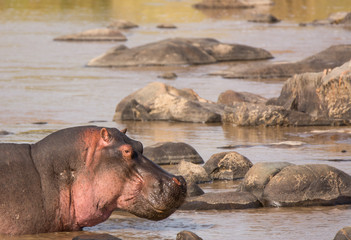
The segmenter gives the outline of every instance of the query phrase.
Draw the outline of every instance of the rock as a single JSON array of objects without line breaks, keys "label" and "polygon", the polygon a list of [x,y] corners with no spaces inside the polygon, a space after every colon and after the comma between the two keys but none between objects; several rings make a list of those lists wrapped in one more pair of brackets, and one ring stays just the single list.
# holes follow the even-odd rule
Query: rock
[{"label": "rock", "polygon": [[182,160],[193,163],[200,164],[204,162],[201,157],[194,148],[187,144],[182,142],[161,142],[151,146],[145,147],[143,152],[144,156],[145,156],[157,164],[161,165],[168,164],[179,164]]},{"label": "rock", "polygon": [[341,66],[333,69],[334,70],[317,73],[308,73],[296,75],[288,80],[284,85],[280,95],[273,103],[282,106],[286,109],[305,113],[315,118],[322,118],[327,119],[331,122],[334,120],[344,120],[346,124],[350,124],[351,114],[351,60]]},{"label": "rock", "polygon": [[256,6],[263,5],[272,5],[274,2],[271,0],[202,0],[202,2],[193,5],[193,7],[200,9],[207,9],[226,8],[224,9],[233,8],[252,8]]},{"label": "rock", "polygon": [[138,25],[129,21],[125,20],[116,20],[114,21],[110,24],[106,27],[108,28],[115,29],[126,29],[137,28],[138,26]]},{"label": "rock", "polygon": [[177,78],[177,75],[175,73],[171,72],[166,72],[158,76],[158,78],[169,79],[173,79]]},{"label": "rock", "polygon": [[177,235],[176,240],[201,240],[203,239],[194,233],[190,231],[184,231],[186,230],[179,232]]},{"label": "rock", "polygon": [[347,240],[351,239],[351,227],[345,227],[343,228],[337,232],[336,237],[335,235],[334,240]]},{"label": "rock", "polygon": [[14,133],[10,132],[4,130],[0,130],[0,136],[3,136],[12,134]]},{"label": "rock", "polygon": [[184,204],[179,208],[182,210],[223,210],[238,209],[242,209],[257,208],[262,206],[261,204],[255,196],[248,192],[236,192],[228,192],[206,193],[200,196],[195,197],[187,198]]},{"label": "rock", "polygon": [[159,120],[189,122],[221,122],[221,114],[224,108],[223,106],[219,106],[199,97],[193,90],[187,89],[182,89],[180,90],[163,83],[154,82],[149,84],[145,87],[131,94],[125,98],[117,105],[113,121],[126,120],[141,120],[145,121],[152,120]]},{"label": "rock", "polygon": [[156,26],[158,27],[156,28],[165,29],[176,29],[177,27],[173,24],[160,24]]},{"label": "rock", "polygon": [[202,183],[211,181],[211,179],[209,175],[203,167],[190,162],[189,162],[182,160],[178,165],[178,173],[184,177],[188,184],[190,182],[198,183]]},{"label": "rock", "polygon": [[351,204],[351,176],[340,170],[324,164],[309,164],[307,165],[294,165],[285,167],[278,173],[267,183],[263,193],[263,201],[265,206],[303,206],[324,205]]},{"label": "rock", "polygon": [[113,67],[148,66],[186,65],[201,64],[207,64],[225,61],[230,61],[268,59],[272,58],[272,55],[267,51],[263,49],[250,47],[250,46],[235,44],[224,44],[214,39],[206,38],[199,39],[185,38],[172,38],[124,50],[114,48],[101,56],[100,56],[89,61],[88,66],[97,67]]},{"label": "rock", "polygon": [[311,72],[320,72],[325,69],[329,69],[337,67],[343,64],[351,59],[351,45],[334,45],[325,50],[307,58],[297,62],[293,63],[268,63],[240,64],[232,67],[226,70],[214,73],[211,75],[219,75],[225,78],[252,78],[250,79],[259,78],[288,78],[296,74]]},{"label": "rock", "polygon": [[71,239],[74,240],[120,240],[122,239],[113,236],[109,234],[87,234],[85,235],[80,235],[73,238]]},{"label": "rock", "polygon": [[236,92],[232,90],[227,90],[219,95],[217,102],[217,103],[222,104],[228,105],[232,105],[236,102],[240,102],[257,103],[264,103],[268,100],[267,99],[263,97],[252,93],[244,92]]},{"label": "rock", "polygon": [[93,29],[89,30],[76,34],[66,35],[58,37],[53,40],[57,41],[125,41],[127,40],[125,36],[119,31],[114,29],[102,28],[104,29]]},{"label": "rock", "polygon": [[256,14],[252,16],[251,19],[247,20],[250,22],[265,23],[277,23],[281,21],[276,17],[270,14]]},{"label": "rock", "polygon": [[268,182],[278,173],[283,169],[288,166],[294,165],[287,162],[261,162],[253,165],[248,171],[245,176],[243,180],[238,187],[238,191],[244,191],[249,192],[256,196],[261,202],[264,189]]},{"label": "rock", "polygon": [[187,180],[187,197],[191,197],[200,196],[204,194],[204,191],[194,182],[188,182]]},{"label": "rock", "polygon": [[351,12],[335,12],[337,13],[333,13],[326,19],[319,20],[315,20],[309,23],[301,23],[298,25],[303,26],[326,26],[324,25],[336,26],[349,27],[351,24]]},{"label": "rock", "polygon": [[204,168],[209,175],[210,175],[213,180],[233,180],[243,178],[252,165],[253,165],[251,161],[244,156],[236,152],[232,151],[230,152],[224,152],[215,154],[211,156],[209,160],[205,163]]}]

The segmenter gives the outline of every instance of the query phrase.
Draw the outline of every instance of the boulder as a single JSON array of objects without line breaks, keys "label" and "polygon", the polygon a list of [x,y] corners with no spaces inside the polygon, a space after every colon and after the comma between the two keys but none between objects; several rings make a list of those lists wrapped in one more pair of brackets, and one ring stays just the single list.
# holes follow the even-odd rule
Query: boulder
[{"label": "boulder", "polygon": [[54,39],[56,41],[124,41],[128,40],[126,38],[119,30],[106,28],[101,28],[103,29],[93,29],[82,32],[77,34],[73,34],[61,36]]},{"label": "boulder", "polygon": [[131,94],[125,98],[117,105],[113,121],[126,120],[142,121],[155,120],[171,121],[192,122],[221,122],[221,117],[224,107],[210,102],[200,97],[191,89],[177,89],[163,83],[155,82],[149,84],[145,87]]},{"label": "boulder", "polygon": [[178,77],[176,73],[170,72],[167,72],[163,73],[157,76],[158,78],[169,79],[169,80],[176,79]]},{"label": "boulder", "polygon": [[107,26],[107,28],[114,29],[126,29],[137,28],[138,26],[138,25],[134,23],[127,20],[122,20],[122,19],[120,20],[116,20],[111,23]]},{"label": "boulder", "polygon": [[261,162],[253,165],[248,171],[245,176],[243,180],[238,187],[238,191],[242,191],[249,192],[256,196],[261,202],[264,189],[269,181],[278,173],[283,169],[288,166],[294,165],[287,162]]},{"label": "boulder", "polygon": [[301,23],[298,25],[303,26],[323,26],[327,25],[332,26],[336,26],[349,27],[351,24],[351,12],[337,12],[330,15],[329,15],[327,19],[317,20],[307,23]]},{"label": "boulder", "polygon": [[239,102],[258,103],[264,103],[268,100],[267,99],[259,95],[251,93],[245,92],[238,92],[231,90],[227,90],[219,95],[217,102],[217,103],[221,104],[230,105],[234,105],[234,103]]},{"label": "boulder", "polygon": [[199,165],[189,162],[182,160],[178,165],[178,173],[184,177],[187,183],[191,182],[198,183],[202,183],[211,181],[211,179],[209,175],[203,167]]},{"label": "boulder", "polygon": [[205,163],[204,168],[213,180],[233,180],[243,178],[252,165],[253,165],[251,161],[244,156],[234,151],[229,152],[224,152],[215,154],[211,156],[209,160]]},{"label": "boulder", "polygon": [[157,25],[157,28],[164,29],[175,29],[178,27],[176,25],[172,24],[161,24]]},{"label": "boulder", "polygon": [[283,87],[280,96],[275,100],[268,103],[282,106],[286,109],[301,112],[308,114],[312,117],[326,119],[331,121],[336,120],[342,120],[342,124],[350,124],[351,114],[351,61],[344,63],[341,67],[335,68],[331,70],[318,73],[308,73],[296,75],[288,80]]},{"label": "boulder", "polygon": [[183,160],[188,162],[200,164],[204,162],[201,157],[193,147],[185,143],[181,142],[161,142],[144,148],[143,154],[148,158],[157,164],[161,165],[178,164]]},{"label": "boulder", "polygon": [[218,192],[206,193],[200,196],[187,198],[184,204],[179,208],[182,210],[222,210],[241,209],[245,209],[262,207],[261,203],[258,200],[254,195],[248,192],[237,192],[231,191],[233,192]]},{"label": "boulder", "polygon": [[236,65],[225,70],[214,73],[211,75],[219,75],[225,78],[248,78],[252,79],[259,78],[265,79],[266,78],[287,78],[291,77],[295,74],[298,74],[310,72],[320,72],[325,69],[329,69],[337,67],[343,64],[351,59],[351,45],[334,45],[325,50],[307,58],[297,62],[291,63],[264,63],[242,64]]},{"label": "boulder", "polygon": [[272,55],[266,50],[238,44],[225,44],[210,38],[172,38],[128,49],[114,48],[106,53],[89,61],[88,66],[97,67],[119,67],[142,66],[154,66],[208,64],[226,61],[235,61],[267,59],[272,58]]},{"label": "boulder", "polygon": [[179,232],[176,237],[176,240],[201,240],[203,239],[194,233],[190,231],[182,230],[184,231]]},{"label": "boulder", "polygon": [[283,168],[279,173],[275,174],[265,186],[262,197],[265,206],[303,206],[324,205],[351,204],[351,176],[340,170],[324,164],[309,164],[307,165],[293,165]]},{"label": "boulder", "polygon": [[336,237],[335,235],[334,240],[350,240],[351,238],[351,227],[345,227],[343,228],[337,232]]},{"label": "boulder", "polygon": [[202,2],[193,5],[193,7],[200,9],[216,9],[220,8],[224,9],[233,8],[252,8],[256,6],[265,5],[272,5],[274,2],[271,0],[202,0]]},{"label": "boulder", "polygon": [[194,182],[188,182],[187,180],[187,197],[192,197],[199,196],[204,194],[204,191]]}]

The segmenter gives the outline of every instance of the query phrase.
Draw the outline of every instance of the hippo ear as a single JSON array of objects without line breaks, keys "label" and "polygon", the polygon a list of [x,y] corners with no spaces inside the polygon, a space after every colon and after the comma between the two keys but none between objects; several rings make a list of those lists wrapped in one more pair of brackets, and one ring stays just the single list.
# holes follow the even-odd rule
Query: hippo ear
[{"label": "hippo ear", "polygon": [[101,137],[105,142],[109,143],[111,141],[112,137],[111,135],[106,128],[102,128],[100,132]]},{"label": "hippo ear", "polygon": [[125,128],[120,131],[121,132],[125,134],[127,133],[127,128]]}]

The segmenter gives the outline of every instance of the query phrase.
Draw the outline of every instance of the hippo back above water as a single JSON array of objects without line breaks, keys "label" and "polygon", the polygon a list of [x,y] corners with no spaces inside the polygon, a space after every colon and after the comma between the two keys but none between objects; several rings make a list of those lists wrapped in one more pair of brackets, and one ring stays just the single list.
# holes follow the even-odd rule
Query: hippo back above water
[{"label": "hippo back above water", "polygon": [[142,155],[143,149],[142,144],[127,137],[124,132],[113,128],[104,128],[93,126],[84,126],[61,130],[52,134],[35,144],[14,144],[6,143],[0,144],[0,178],[1,182],[0,195],[0,234],[29,234],[45,232],[81,230],[84,226],[93,226],[106,220],[115,209],[122,209],[141,217],[153,220],[161,220],[173,213],[184,201],[186,194],[186,185],[183,177],[176,177],[166,172]]}]

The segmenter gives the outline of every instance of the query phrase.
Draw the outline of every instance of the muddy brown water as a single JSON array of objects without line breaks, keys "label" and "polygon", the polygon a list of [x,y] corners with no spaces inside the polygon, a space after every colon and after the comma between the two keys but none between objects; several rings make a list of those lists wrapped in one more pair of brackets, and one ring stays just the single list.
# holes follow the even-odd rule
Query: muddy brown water
[{"label": "muddy brown water", "polygon": [[[238,63],[226,63],[213,65],[139,69],[86,68],[85,63],[120,43],[131,47],[171,37],[212,37],[224,42],[245,44],[270,50],[275,57],[272,61],[296,61],[316,53],[334,44],[350,44],[351,32],[340,27],[299,27],[298,23],[327,18],[330,13],[341,11],[351,11],[349,0],[277,0],[274,6],[255,9],[203,11],[196,10],[191,7],[195,0],[172,1],[160,0],[101,1],[85,0],[70,1],[54,0],[50,1],[38,0],[1,0],[0,6],[0,129],[13,133],[0,136],[0,142],[36,142],[55,130],[73,126],[91,124],[128,129],[129,136],[141,141],[145,146],[162,141],[182,141],[191,144],[206,161],[212,154],[230,150],[219,148],[228,146],[247,157],[254,163],[264,161],[288,161],[296,164],[317,163],[329,164],[351,174],[351,128],[343,127],[286,128],[277,127],[267,128],[240,128],[232,125],[172,123],[166,122],[111,122],[115,107],[123,97],[153,81],[161,81],[178,88],[192,88],[203,98],[215,101],[220,93],[229,89],[256,93],[268,98],[278,96],[283,82],[274,80],[256,81],[236,79],[225,79],[207,74]],[[276,208],[224,211],[178,211],[166,220],[155,222],[144,220],[125,213],[115,212],[109,220],[94,227],[84,229],[86,233],[109,233],[123,239],[175,239],[176,234],[183,230],[193,231],[205,239],[332,239],[340,228],[351,225],[351,206],[336,206],[334,207]],[[105,26],[115,19],[126,19],[139,24],[139,28],[124,32],[129,41],[121,43],[112,42],[102,43],[55,42],[52,38],[62,35]],[[273,25],[246,22],[253,11],[273,14],[284,21]],[[15,237],[9,239],[70,239],[79,233],[51,233],[38,235]],[[237,187],[235,181],[202,185],[205,191],[227,191]],[[177,72],[178,78],[172,81],[156,78],[159,74],[167,71]],[[155,27],[161,23],[174,23],[178,29],[159,29]]]}]

